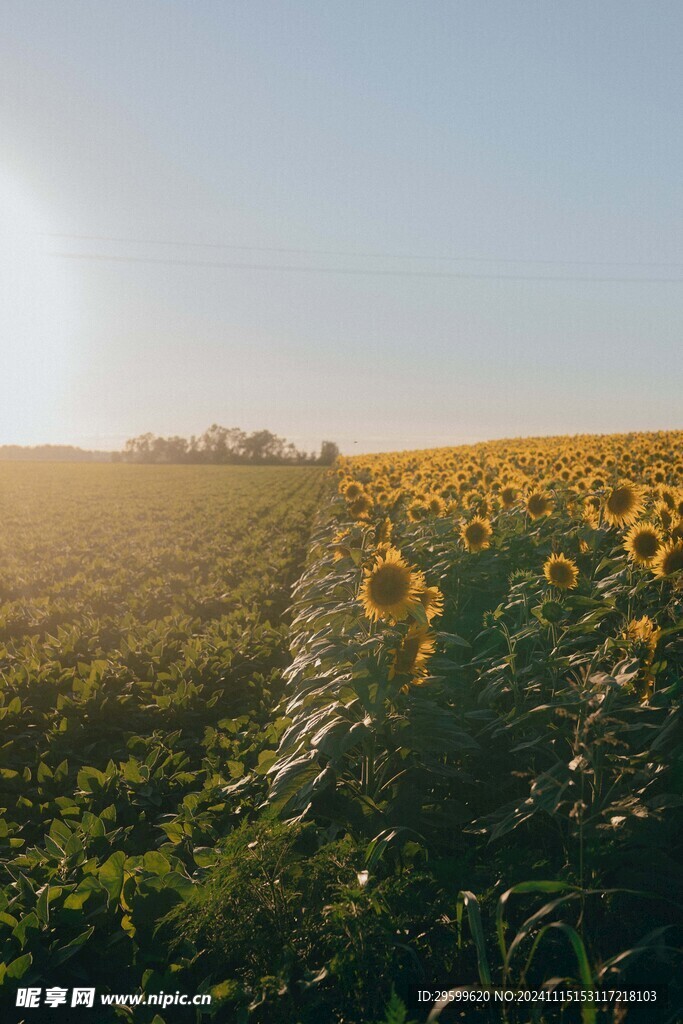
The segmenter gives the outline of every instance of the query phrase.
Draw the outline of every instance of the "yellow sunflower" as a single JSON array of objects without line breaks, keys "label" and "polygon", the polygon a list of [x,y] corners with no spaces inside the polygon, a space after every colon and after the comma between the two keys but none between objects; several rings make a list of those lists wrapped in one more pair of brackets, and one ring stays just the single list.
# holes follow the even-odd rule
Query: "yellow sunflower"
[{"label": "yellow sunflower", "polygon": [[683,541],[677,540],[668,543],[662,546],[653,563],[653,570],[656,577],[661,578],[667,577],[678,571],[683,570]]},{"label": "yellow sunflower", "polygon": [[393,529],[393,522],[386,516],[383,521],[379,523],[376,529],[376,542],[385,544],[390,541]]},{"label": "yellow sunflower", "polygon": [[661,633],[661,631],[652,620],[646,615],[639,619],[631,619],[628,623],[624,633],[624,637],[634,643],[639,644],[644,644],[652,654],[653,654]]},{"label": "yellow sunflower", "polygon": [[[600,523],[599,506],[599,499],[590,499],[584,503],[582,510],[582,518],[585,523],[593,529],[598,529]],[[598,503],[596,508],[595,500]]]},{"label": "yellow sunflower", "polygon": [[512,509],[517,499],[517,494],[516,489],[512,486],[506,486],[501,491],[500,495],[503,506],[506,510]]},{"label": "yellow sunflower", "polygon": [[408,517],[411,522],[418,522],[424,519],[428,513],[428,508],[424,501],[417,500],[412,501],[408,507],[407,512]]},{"label": "yellow sunflower", "polygon": [[671,510],[665,503],[661,502],[656,507],[656,512],[657,512],[665,530],[669,530],[673,523],[673,518]]},{"label": "yellow sunflower", "polygon": [[424,626],[412,625],[397,647],[392,653],[388,676],[391,681],[397,676],[410,676],[412,685],[422,685],[427,674],[427,662],[434,652],[436,638],[434,633]]},{"label": "yellow sunflower", "polygon": [[543,567],[543,571],[548,583],[562,590],[574,589],[577,585],[579,573],[578,568],[575,562],[561,554],[552,554],[545,563]]},{"label": "yellow sunflower", "polygon": [[436,516],[441,516],[444,514],[446,506],[442,497],[435,493],[428,495],[426,505],[430,514]]},{"label": "yellow sunflower", "polygon": [[540,491],[534,491],[527,496],[526,509],[531,519],[535,520],[550,513],[553,507],[552,503],[548,495]]},{"label": "yellow sunflower", "polygon": [[424,608],[428,621],[443,614],[444,602],[444,595],[437,586],[427,587],[420,593],[419,598]]},{"label": "yellow sunflower", "polygon": [[669,509],[674,510],[676,502],[676,495],[674,491],[668,488],[662,488],[660,491],[661,500]]},{"label": "yellow sunflower", "polygon": [[345,557],[351,556],[351,548],[349,542],[349,536],[348,531],[341,530],[336,532],[330,544],[330,548],[334,554],[334,561],[339,561]]},{"label": "yellow sunflower", "polygon": [[629,481],[621,481],[606,494],[604,513],[606,521],[613,526],[619,526],[628,525],[636,520],[644,506],[643,489]]},{"label": "yellow sunflower", "polygon": [[412,609],[418,605],[420,592],[426,587],[423,574],[414,567],[410,566],[397,549],[393,547],[388,548],[376,557],[373,565],[364,571],[364,576],[359,595],[366,616],[372,620],[385,619],[393,621],[400,621],[406,618]]},{"label": "yellow sunflower", "polygon": [[464,523],[461,527],[460,532],[462,538],[468,550],[472,553],[479,552],[490,546],[490,539],[492,535],[492,531],[490,523],[487,519],[477,516],[468,523]]},{"label": "yellow sunflower", "polygon": [[367,494],[362,493],[348,503],[348,510],[351,516],[356,519],[362,519],[367,517],[373,506],[372,501]]},{"label": "yellow sunflower", "polygon": [[658,552],[663,540],[661,533],[656,527],[647,522],[638,522],[631,527],[624,537],[624,547],[630,559],[638,564],[647,565],[651,564]]},{"label": "yellow sunflower", "polygon": [[350,501],[351,501],[359,497],[364,492],[362,487],[356,480],[350,480],[341,484],[340,489],[344,496]]}]

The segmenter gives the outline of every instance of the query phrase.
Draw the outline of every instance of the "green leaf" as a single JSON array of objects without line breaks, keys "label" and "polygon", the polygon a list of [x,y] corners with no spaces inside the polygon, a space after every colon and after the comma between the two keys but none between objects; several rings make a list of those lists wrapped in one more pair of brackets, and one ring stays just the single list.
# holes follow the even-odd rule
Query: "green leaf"
[{"label": "green leaf", "polygon": [[507,967],[508,955],[505,939],[505,924],[504,915],[508,899],[514,894],[537,893],[546,894],[566,892],[576,892],[580,891],[577,887],[558,880],[541,880],[518,883],[509,889],[499,898],[496,911],[496,931],[503,961]]},{"label": "green leaf", "polygon": [[102,886],[99,881],[95,876],[91,875],[83,879],[78,885],[75,891],[69,894],[64,901],[64,908],[68,910],[80,910],[93,892],[102,891]]},{"label": "green leaf", "polygon": [[477,898],[471,891],[461,890],[458,895],[456,906],[456,917],[458,928],[458,947],[461,948],[463,909],[467,909],[469,923],[477,954],[478,973],[482,986],[488,987],[492,985],[492,979],[487,955],[486,946],[479,905]]},{"label": "green leaf", "polygon": [[145,869],[159,876],[165,876],[171,869],[171,865],[164,855],[156,851],[152,851],[144,854],[143,859],[143,865]]},{"label": "green leaf", "polygon": [[101,867],[98,873],[99,880],[107,891],[110,901],[118,901],[120,896],[124,878],[124,866],[126,858],[124,851],[117,851],[109,857]]},{"label": "green leaf", "polygon": [[196,865],[201,868],[209,868],[215,865],[218,859],[218,851],[212,847],[196,847],[193,852],[193,855]]},{"label": "green leaf", "polygon": [[92,935],[94,931],[94,926],[90,926],[86,930],[59,949],[52,955],[51,960],[54,965],[60,965],[68,960],[78,952],[81,946],[85,944]]},{"label": "green leaf", "polygon": [[6,973],[8,977],[16,980],[21,979],[31,966],[33,958],[31,953],[26,953],[16,959],[8,964]]},{"label": "green leaf", "polygon": [[45,884],[39,894],[36,906],[36,914],[40,922],[46,926],[49,920],[49,886]]}]

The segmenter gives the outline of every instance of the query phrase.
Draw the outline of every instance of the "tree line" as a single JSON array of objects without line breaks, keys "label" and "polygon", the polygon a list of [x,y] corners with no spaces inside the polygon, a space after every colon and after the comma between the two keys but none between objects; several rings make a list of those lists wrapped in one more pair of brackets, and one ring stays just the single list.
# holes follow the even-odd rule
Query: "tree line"
[{"label": "tree line", "polygon": [[111,460],[112,453],[108,451],[95,451],[82,449],[71,445],[60,445],[47,444],[31,446],[11,445],[0,445],[0,460],[15,461],[36,461],[107,462]]},{"label": "tree line", "polygon": [[161,437],[148,432],[127,440],[123,452],[113,453],[113,461],[162,464],[180,463],[235,464],[258,464],[269,465],[278,464],[301,465],[309,464],[332,465],[340,452],[337,445],[330,441],[323,441],[319,452],[307,452],[297,449],[294,444],[265,429],[247,433],[236,427],[228,428],[213,423],[201,436],[185,438],[179,436]]}]

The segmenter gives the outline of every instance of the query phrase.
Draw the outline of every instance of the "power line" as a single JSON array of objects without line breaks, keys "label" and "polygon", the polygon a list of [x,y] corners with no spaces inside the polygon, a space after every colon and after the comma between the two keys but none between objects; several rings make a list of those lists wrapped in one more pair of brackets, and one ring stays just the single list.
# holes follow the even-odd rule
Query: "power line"
[{"label": "power line", "polygon": [[60,233],[46,233],[45,237],[59,238],[84,241],[111,242],[122,244],[166,246],[207,249],[224,249],[233,251],[325,256],[366,259],[385,259],[428,262],[490,263],[557,266],[614,266],[639,268],[683,268],[683,262],[672,262],[572,260],[517,258],[507,258],[461,255],[457,256],[404,254],[381,252],[357,252],[311,248],[273,247],[190,241],[177,241],[166,239],[141,239],[114,236]]},{"label": "power line", "polygon": [[408,270],[396,269],[367,269],[335,267],[305,266],[179,259],[175,258],[111,255],[100,253],[83,254],[68,252],[54,252],[49,254],[59,258],[84,261],[194,267],[267,272],[304,273],[352,276],[369,276],[386,277],[476,280],[572,282],[593,283],[655,283],[670,284],[683,283],[683,278],[615,276],[502,274],[488,273]]}]

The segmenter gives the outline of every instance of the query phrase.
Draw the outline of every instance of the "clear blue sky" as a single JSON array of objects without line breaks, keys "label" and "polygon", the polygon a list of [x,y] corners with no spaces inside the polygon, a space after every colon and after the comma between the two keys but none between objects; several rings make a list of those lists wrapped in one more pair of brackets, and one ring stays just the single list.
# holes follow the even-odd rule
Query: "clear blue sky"
[{"label": "clear blue sky", "polygon": [[4,369],[0,443],[64,442],[112,448],[134,433],[197,433],[212,422],[273,430],[309,448],[330,437],[346,451],[414,447],[509,435],[683,427],[682,62],[683,4],[654,0],[433,0],[305,0],[0,0],[0,330]]}]

